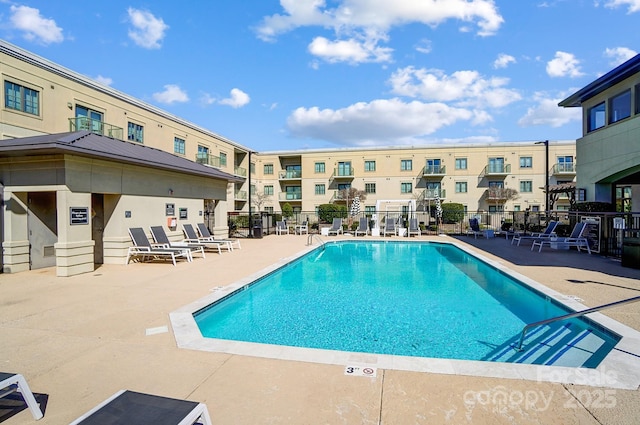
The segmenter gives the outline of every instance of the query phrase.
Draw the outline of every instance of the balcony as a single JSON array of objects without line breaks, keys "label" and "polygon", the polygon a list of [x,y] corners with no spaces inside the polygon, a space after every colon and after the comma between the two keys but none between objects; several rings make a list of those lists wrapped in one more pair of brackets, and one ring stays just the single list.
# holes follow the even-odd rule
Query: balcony
[{"label": "balcony", "polygon": [[101,135],[120,140],[125,140],[123,137],[124,133],[122,128],[97,120],[92,119],[88,117],[80,116],[78,117],[69,119],[70,127],[70,131],[77,131],[86,130]]},{"label": "balcony", "polygon": [[422,177],[428,178],[429,177],[441,178],[446,174],[446,170],[445,166],[441,165],[427,165],[423,168],[422,173]]},{"label": "balcony", "polygon": [[494,187],[496,188],[490,188],[485,191],[484,196],[487,202],[495,202],[499,203],[508,201],[518,194],[514,189],[508,188]]},{"label": "balcony", "polygon": [[245,201],[248,199],[247,195],[247,191],[243,190],[236,190],[234,194],[235,200]]},{"label": "balcony", "polygon": [[558,163],[553,165],[552,170],[552,175],[556,175],[575,176],[576,172],[575,165],[574,163]]},{"label": "balcony", "polygon": [[492,177],[505,177],[511,173],[511,164],[489,164],[482,170],[481,177],[489,176]]},{"label": "balcony", "polygon": [[418,201],[434,201],[438,196],[442,201],[442,199],[446,199],[446,190],[442,189],[425,189],[418,199]]},{"label": "balcony", "polygon": [[198,153],[196,156],[196,162],[200,164],[206,165],[218,168],[222,167],[221,166],[221,162],[219,157],[213,156],[209,154],[203,153]]},{"label": "balcony", "polygon": [[242,177],[246,177],[247,175],[247,169],[236,165],[234,168],[234,174]]},{"label": "balcony", "polygon": [[279,174],[279,180],[283,181],[284,180],[300,180],[302,177],[302,171],[300,170],[288,170],[284,171],[280,171]]},{"label": "balcony", "polygon": [[302,199],[302,193],[300,192],[280,192],[279,195],[279,201],[301,201]]},{"label": "balcony", "polygon": [[352,181],[354,178],[354,169],[351,167],[345,167],[343,168],[334,168],[333,172],[329,180],[329,187],[332,187],[332,184],[336,181],[341,181],[343,182],[348,181]]}]

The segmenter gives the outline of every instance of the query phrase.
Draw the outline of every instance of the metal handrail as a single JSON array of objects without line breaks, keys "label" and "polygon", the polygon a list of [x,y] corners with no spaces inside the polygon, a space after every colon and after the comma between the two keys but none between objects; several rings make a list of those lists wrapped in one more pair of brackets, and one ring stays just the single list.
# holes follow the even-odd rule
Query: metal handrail
[{"label": "metal handrail", "polygon": [[571,313],[532,323],[525,325],[521,333],[519,344],[514,348],[518,351],[522,351],[522,347],[526,332],[530,329],[534,327],[540,326],[557,321],[569,319],[585,315],[590,313],[625,304],[640,301],[640,296],[634,297],[595,307],[584,310]]},{"label": "metal handrail", "polygon": [[306,245],[308,246],[313,244],[313,239],[314,237],[320,241],[324,248],[325,242],[323,239],[321,239],[319,235],[311,233],[308,236]]}]

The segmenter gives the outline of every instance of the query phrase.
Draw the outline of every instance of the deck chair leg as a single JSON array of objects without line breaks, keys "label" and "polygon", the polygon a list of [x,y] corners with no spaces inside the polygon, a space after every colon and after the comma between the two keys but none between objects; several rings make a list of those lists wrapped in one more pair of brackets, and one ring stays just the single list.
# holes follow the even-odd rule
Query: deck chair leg
[{"label": "deck chair leg", "polygon": [[40,420],[43,416],[42,412],[35,398],[26,381],[22,375],[17,375],[17,383],[18,389],[25,401],[35,420]]}]

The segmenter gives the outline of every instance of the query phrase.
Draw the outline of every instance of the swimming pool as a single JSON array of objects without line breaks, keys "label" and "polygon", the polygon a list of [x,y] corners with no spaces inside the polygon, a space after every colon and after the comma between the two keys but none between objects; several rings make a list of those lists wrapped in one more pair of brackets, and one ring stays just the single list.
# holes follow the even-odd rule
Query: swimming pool
[{"label": "swimming pool", "polygon": [[[600,365],[620,339],[618,334],[591,320],[577,319],[534,330],[526,336],[524,352],[518,352],[512,348],[525,324],[571,311],[534,282],[525,283],[498,265],[472,256],[457,244],[428,242],[346,241],[326,244],[323,248],[308,249],[298,258],[288,259],[256,276],[249,277],[171,315],[178,346],[214,351],[337,364],[358,362],[389,368],[453,373],[458,368],[484,364],[490,361],[594,368]],[[496,372],[498,376],[514,374],[519,378],[532,372],[511,368],[509,372]],[[482,367],[484,375],[493,376],[498,367]],[[453,324],[465,325],[453,330]]]}]

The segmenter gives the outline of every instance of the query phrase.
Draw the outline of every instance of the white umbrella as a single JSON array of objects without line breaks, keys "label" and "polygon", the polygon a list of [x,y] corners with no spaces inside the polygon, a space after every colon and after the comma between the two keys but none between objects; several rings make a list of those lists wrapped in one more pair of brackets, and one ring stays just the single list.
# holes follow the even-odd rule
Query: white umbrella
[{"label": "white umbrella", "polygon": [[351,207],[350,214],[353,218],[354,217],[360,213],[360,201],[358,196],[357,196],[355,197],[354,198]]},{"label": "white umbrella", "polygon": [[439,191],[437,191],[435,196],[436,208],[436,213],[437,221],[438,225],[440,223],[442,218],[443,212],[441,205],[439,194]]}]

